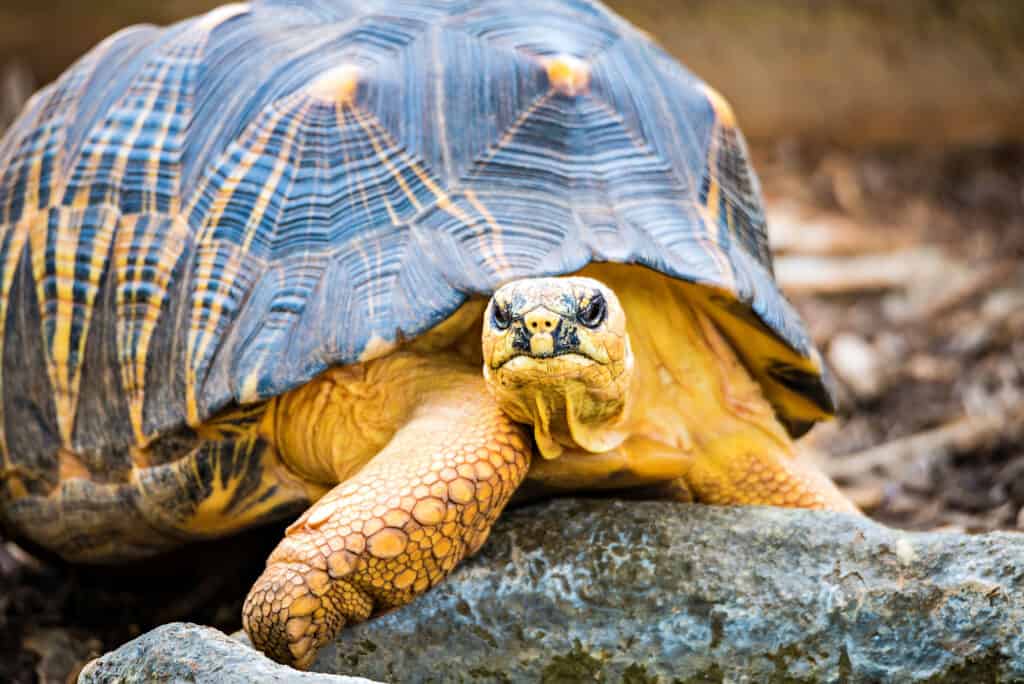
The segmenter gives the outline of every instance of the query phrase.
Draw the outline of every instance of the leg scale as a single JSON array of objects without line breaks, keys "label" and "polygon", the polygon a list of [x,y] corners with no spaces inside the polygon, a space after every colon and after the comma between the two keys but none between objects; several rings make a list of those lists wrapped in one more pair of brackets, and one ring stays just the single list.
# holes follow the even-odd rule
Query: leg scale
[{"label": "leg scale", "polygon": [[441,581],[459,561],[482,546],[495,520],[529,469],[531,446],[526,430],[507,419],[481,385],[468,401],[466,391],[423,408],[365,468],[329,492],[292,525],[248,597],[243,612],[244,625],[255,646],[277,660],[303,668],[310,666],[319,647],[331,640],[342,627],[404,603]]}]

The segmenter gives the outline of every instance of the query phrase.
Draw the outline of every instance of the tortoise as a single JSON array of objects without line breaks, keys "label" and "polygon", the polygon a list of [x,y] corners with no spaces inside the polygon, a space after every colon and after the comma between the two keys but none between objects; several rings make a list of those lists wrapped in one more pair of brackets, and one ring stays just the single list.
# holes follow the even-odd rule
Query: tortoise
[{"label": "tortoise", "polygon": [[76,562],[102,563],[145,556],[297,515],[246,600],[242,621],[255,646],[279,661],[305,667],[341,627],[412,600],[479,548],[512,495],[638,488],[714,504],[763,504],[855,511],[827,478],[795,457],[794,439],[836,410],[828,378],[801,320],[775,284],[760,188],[728,102],[628,23],[593,0],[259,0],[224,6],[167,28],[133,27],[109,37],[31,100],[0,146],[0,515],[11,534]]}]

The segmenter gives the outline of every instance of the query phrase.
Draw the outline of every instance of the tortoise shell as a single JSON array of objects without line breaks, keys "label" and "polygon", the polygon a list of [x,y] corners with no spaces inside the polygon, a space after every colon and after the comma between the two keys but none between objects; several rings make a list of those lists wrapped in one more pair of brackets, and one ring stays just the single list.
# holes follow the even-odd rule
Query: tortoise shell
[{"label": "tortoise shell", "polygon": [[378,357],[448,318],[465,301],[518,277],[575,273],[592,260],[636,264],[703,287],[709,307],[794,433],[834,410],[822,368],[798,316],[776,288],[759,186],[735,121],[725,101],[637,30],[595,1],[577,0],[261,0],[227,6],[167,28],[133,27],[108,38],[34,98],[0,144],[0,445],[7,467],[46,472],[62,448],[100,461],[112,446],[145,445],[184,426],[196,427],[227,406],[254,403],[303,384],[327,367]]}]

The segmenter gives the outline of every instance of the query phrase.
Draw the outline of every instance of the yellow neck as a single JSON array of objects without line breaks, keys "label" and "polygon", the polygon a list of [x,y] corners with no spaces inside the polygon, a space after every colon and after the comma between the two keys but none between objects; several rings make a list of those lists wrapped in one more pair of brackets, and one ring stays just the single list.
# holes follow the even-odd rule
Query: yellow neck
[{"label": "yellow neck", "polygon": [[628,329],[636,361],[636,367],[622,427],[633,435],[656,441],[688,453],[733,452],[737,439],[744,440],[752,448],[792,451],[791,440],[764,396],[760,385],[747,371],[732,348],[708,317],[694,304],[693,287],[654,273],[634,268],[602,264],[589,266],[583,273],[603,281],[615,290],[626,312]]},{"label": "yellow neck", "polygon": [[593,452],[603,452],[618,446],[629,434],[621,430],[622,418],[627,412],[628,385],[632,372],[632,357],[628,356],[622,363],[606,366],[596,365],[573,354],[548,360],[544,365],[534,364],[514,376],[494,372],[484,363],[484,374],[491,392],[506,413],[515,421],[532,425],[538,450],[545,459],[558,458],[566,448],[580,448]]}]

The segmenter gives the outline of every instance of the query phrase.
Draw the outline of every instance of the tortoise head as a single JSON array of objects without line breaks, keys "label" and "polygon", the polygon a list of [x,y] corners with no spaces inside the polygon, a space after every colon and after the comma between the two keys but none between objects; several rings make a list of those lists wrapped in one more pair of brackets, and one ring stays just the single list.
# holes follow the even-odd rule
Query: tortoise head
[{"label": "tortoise head", "polygon": [[634,363],[626,325],[626,314],[614,292],[600,281],[582,277],[522,279],[503,286],[493,295],[484,314],[482,341],[485,379],[490,390],[507,414],[517,421],[533,425],[538,448],[545,458],[558,457],[565,446],[599,452],[616,447],[626,436],[615,429],[626,411]]}]

